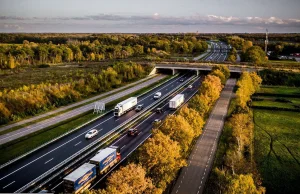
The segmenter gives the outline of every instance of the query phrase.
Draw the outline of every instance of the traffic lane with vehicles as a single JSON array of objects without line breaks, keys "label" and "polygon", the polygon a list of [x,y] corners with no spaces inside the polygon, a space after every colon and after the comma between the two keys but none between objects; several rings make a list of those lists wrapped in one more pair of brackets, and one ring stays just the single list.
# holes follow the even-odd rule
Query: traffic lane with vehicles
[{"label": "traffic lane with vehicles", "polygon": [[197,194],[202,193],[207,179],[213,163],[215,154],[217,149],[217,144],[224,125],[224,120],[227,114],[229,103],[233,93],[233,89],[236,83],[236,79],[229,79],[226,84],[222,92],[207,121],[202,134],[198,139],[189,157],[187,167],[183,167],[174,187],[171,194],[178,194],[193,193]]},{"label": "traffic lane with vehicles", "polygon": [[[119,118],[115,118],[112,112],[102,117],[98,120],[74,132],[35,152],[22,159],[19,160],[0,170],[1,177],[0,178],[0,193],[5,192],[13,192],[20,188],[31,181],[77,152],[108,132],[115,127],[132,117],[136,112],[133,110],[124,115]],[[183,78],[187,79],[192,75],[182,75],[184,76],[179,76],[171,80],[154,90],[138,98],[138,103],[142,102],[146,107],[154,102],[153,96],[156,92],[161,91],[163,95],[180,84],[179,80]],[[84,137],[88,131],[95,128],[100,132],[97,137],[87,140]]]},{"label": "traffic lane with vehicles", "polygon": [[[125,134],[111,144],[114,146],[119,146],[121,149],[121,161],[125,158],[126,158],[135,150],[151,135],[151,131],[154,126],[153,123],[155,119],[163,120],[164,119],[170,114],[174,113],[176,110],[168,109],[169,100],[176,95],[172,95],[169,99],[164,101],[159,107],[163,107],[164,111],[164,112],[160,113],[156,113],[154,109],[149,116],[132,128],[134,128],[138,129],[138,133],[137,136],[127,136],[129,135]],[[181,93],[185,94],[185,102],[196,93],[199,88],[201,84],[201,80],[199,77],[193,84],[193,89],[187,88],[182,92]],[[105,177],[100,177],[93,185],[93,189],[99,189],[99,187],[104,186],[98,182],[101,182],[104,178]],[[111,171],[114,169],[112,167]]]}]

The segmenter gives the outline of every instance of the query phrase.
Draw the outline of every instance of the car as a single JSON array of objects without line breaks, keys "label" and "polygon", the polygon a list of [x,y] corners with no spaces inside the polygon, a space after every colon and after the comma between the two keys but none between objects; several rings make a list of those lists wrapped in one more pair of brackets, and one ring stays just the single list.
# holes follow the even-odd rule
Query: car
[{"label": "car", "polygon": [[85,136],[86,139],[90,139],[97,135],[98,135],[98,130],[97,129],[93,129],[89,131]]},{"label": "car", "polygon": [[156,110],[156,113],[162,113],[163,112],[163,108],[158,107]]},{"label": "car", "polygon": [[180,79],[180,82],[184,82],[184,79]]},{"label": "car", "polygon": [[130,128],[127,133],[128,136],[136,136],[138,134],[138,130],[134,128]]},{"label": "car", "polygon": [[138,112],[142,110],[144,108],[143,105],[144,104],[141,104],[137,106],[135,110]]},{"label": "car", "polygon": [[156,119],[152,122],[155,124],[157,124],[161,122],[161,120],[160,119]]},{"label": "car", "polygon": [[192,85],[188,85],[188,87],[186,88],[192,89],[194,87]]},{"label": "car", "polygon": [[162,95],[161,92],[157,92],[156,94],[155,92],[154,99],[159,99],[161,96]]}]

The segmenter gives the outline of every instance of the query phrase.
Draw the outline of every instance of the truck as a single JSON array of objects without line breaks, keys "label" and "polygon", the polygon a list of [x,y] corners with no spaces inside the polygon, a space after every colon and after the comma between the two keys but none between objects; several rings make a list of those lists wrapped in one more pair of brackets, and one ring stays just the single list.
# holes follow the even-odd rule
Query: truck
[{"label": "truck", "polygon": [[76,194],[86,189],[90,186],[92,181],[96,178],[96,165],[88,163],[85,163],[82,165],[63,179],[64,187],[64,193],[74,193]]},{"label": "truck", "polygon": [[129,111],[133,109],[134,109],[137,104],[137,97],[131,97],[117,104],[114,109],[114,115],[115,117],[119,117]]},{"label": "truck", "polygon": [[169,108],[172,109],[177,109],[184,101],[184,94],[177,94],[176,96],[172,98],[169,102]]},{"label": "truck", "polygon": [[96,165],[97,175],[105,174],[109,169],[121,160],[120,149],[119,147],[115,146],[110,146],[110,147],[103,149],[99,150],[95,156],[89,160],[90,163]]}]

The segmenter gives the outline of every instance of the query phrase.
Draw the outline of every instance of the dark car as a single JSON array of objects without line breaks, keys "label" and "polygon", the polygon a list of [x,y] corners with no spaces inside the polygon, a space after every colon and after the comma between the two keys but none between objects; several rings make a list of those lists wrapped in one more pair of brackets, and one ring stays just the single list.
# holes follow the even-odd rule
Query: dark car
[{"label": "dark car", "polygon": [[128,136],[136,136],[138,132],[137,129],[131,128],[130,128],[127,133]]},{"label": "dark car", "polygon": [[180,79],[180,82],[184,82],[184,79]]},{"label": "dark car", "polygon": [[162,113],[163,112],[163,108],[160,108],[160,107],[156,109],[156,113]]},{"label": "dark car", "polygon": [[143,108],[143,104],[141,104],[137,106],[135,110],[138,112],[142,110]]}]

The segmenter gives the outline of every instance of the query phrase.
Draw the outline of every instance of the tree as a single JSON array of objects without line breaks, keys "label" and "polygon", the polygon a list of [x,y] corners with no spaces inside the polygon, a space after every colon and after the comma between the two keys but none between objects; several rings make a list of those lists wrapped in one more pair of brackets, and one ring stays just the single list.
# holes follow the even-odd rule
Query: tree
[{"label": "tree", "polygon": [[245,175],[241,174],[242,175],[234,175],[232,179],[229,182],[228,188],[227,192],[224,193],[229,194],[239,194],[246,193],[257,194],[261,194],[265,193],[265,188],[261,187],[258,190],[256,187],[253,180],[252,175],[253,174],[249,174]]},{"label": "tree", "polygon": [[149,194],[154,192],[157,190],[153,184],[151,179],[146,177],[146,172],[142,167],[142,166],[134,164],[135,163],[131,163],[127,165],[112,173],[112,174],[108,179],[107,184],[106,193],[125,194],[136,194],[149,193]]},{"label": "tree", "polygon": [[262,49],[261,47],[257,46],[253,46],[249,48],[248,48],[245,53],[244,56],[245,61],[250,62],[252,62],[256,64],[261,64],[266,62],[267,60],[265,53]]},{"label": "tree", "polygon": [[204,95],[198,95],[200,94],[196,95],[191,99],[189,105],[188,103],[189,108],[191,108],[195,110],[199,113],[201,117],[205,117],[208,112],[210,108],[210,101],[209,97]]},{"label": "tree", "polygon": [[194,137],[194,131],[193,129],[185,119],[180,115],[169,115],[165,120],[160,128],[161,131],[165,134],[169,136],[170,136],[171,139],[178,142],[181,147],[183,152],[187,152],[188,148]]},{"label": "tree", "polygon": [[246,50],[254,45],[253,44],[252,42],[247,40],[248,41],[244,41],[242,48],[242,52],[246,53],[244,52],[248,51]]},{"label": "tree", "polygon": [[220,70],[224,75],[226,80],[230,77],[230,71],[228,67],[224,65],[215,65],[217,66],[213,66],[212,71],[216,70]]},{"label": "tree", "polygon": [[13,56],[9,56],[8,61],[8,68],[10,69],[14,69],[16,66],[15,60]]},{"label": "tree", "polygon": [[202,129],[204,125],[204,123],[203,119],[199,113],[195,110],[187,107],[188,106],[184,106],[184,107],[180,109],[179,115],[183,117],[189,123],[193,130],[196,137],[200,135],[202,133]]},{"label": "tree", "polygon": [[220,78],[217,77],[213,75],[207,75],[201,85],[200,90],[200,94],[201,94],[208,97],[210,99],[209,106],[210,106],[219,98],[221,90],[222,90],[222,86]]},{"label": "tree", "polygon": [[176,141],[171,140],[169,136],[165,135],[160,131],[153,129],[153,137],[149,138],[143,146],[139,148],[138,156],[139,160],[143,166],[146,170],[148,175],[152,178],[152,180],[155,185],[163,190],[166,188],[167,184],[171,182],[176,176],[178,170],[182,167],[186,165],[185,161],[182,158],[180,151],[180,147]]},{"label": "tree", "polygon": [[222,73],[223,72],[218,69],[217,69],[213,71],[209,74],[215,76],[219,78],[220,78],[220,80],[223,86],[224,84],[225,86],[226,80],[225,75]]}]

